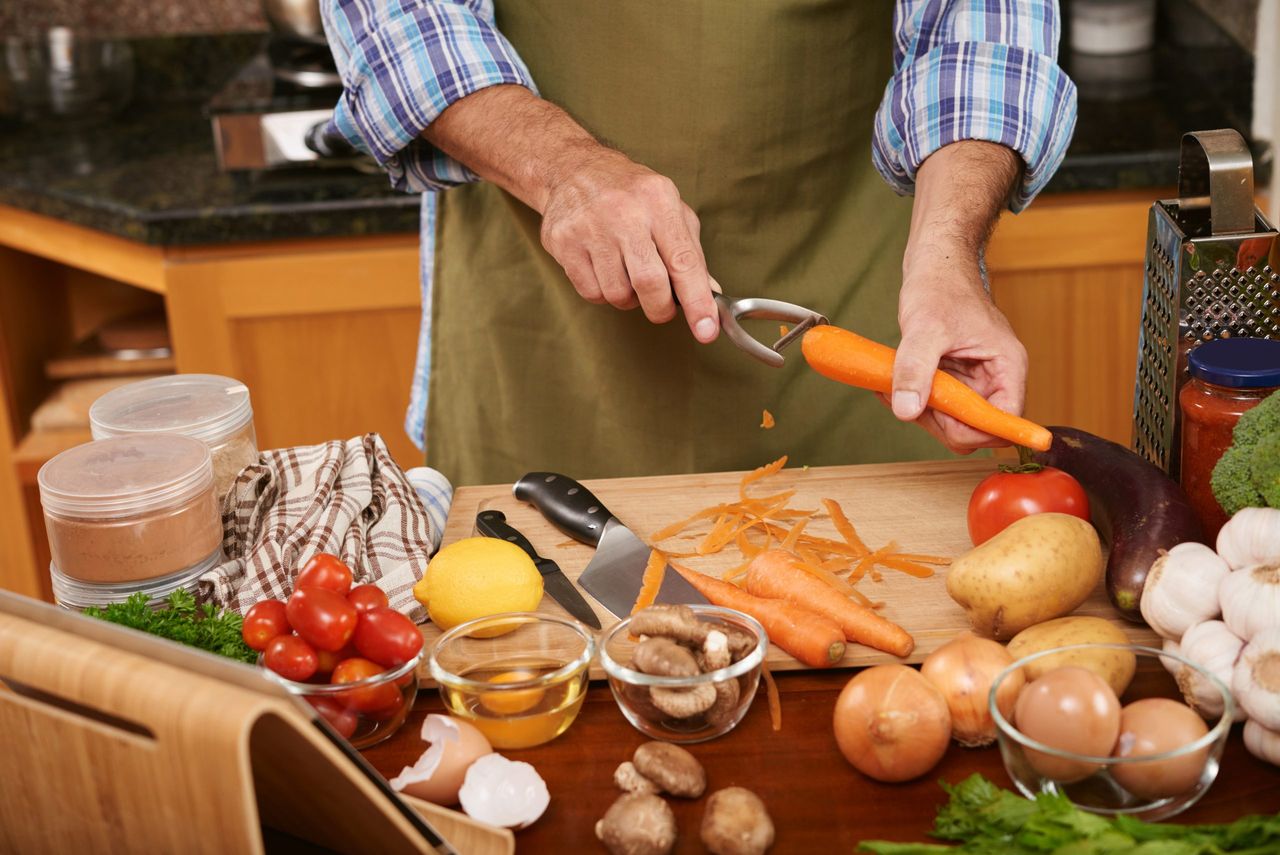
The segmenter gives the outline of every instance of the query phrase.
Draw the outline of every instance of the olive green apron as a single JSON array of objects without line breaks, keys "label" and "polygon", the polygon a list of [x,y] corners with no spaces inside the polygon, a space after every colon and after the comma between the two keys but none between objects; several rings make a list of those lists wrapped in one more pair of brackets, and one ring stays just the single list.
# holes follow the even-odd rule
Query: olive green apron
[{"label": "olive green apron", "polygon": [[[698,216],[708,268],[729,295],[779,298],[821,311],[834,322],[881,341],[897,342],[896,307],[910,204],[888,188],[869,163],[873,118],[891,69],[891,4],[823,0],[497,0],[497,24],[524,58],[544,97],[558,103],[597,137],[672,180]],[[683,318],[657,327],[640,313],[585,303],[539,242],[540,216],[494,185],[474,184],[443,193],[438,214],[427,460],[458,484],[510,482],[530,470],[558,471],[580,478],[748,469],[788,453],[793,466],[913,459],[946,454],[923,430],[899,424],[871,394],[832,383],[808,369],[796,344],[782,369],[767,368],[721,337],[709,347],[695,343]],[[760,428],[765,409],[775,415],[776,428]]]}]

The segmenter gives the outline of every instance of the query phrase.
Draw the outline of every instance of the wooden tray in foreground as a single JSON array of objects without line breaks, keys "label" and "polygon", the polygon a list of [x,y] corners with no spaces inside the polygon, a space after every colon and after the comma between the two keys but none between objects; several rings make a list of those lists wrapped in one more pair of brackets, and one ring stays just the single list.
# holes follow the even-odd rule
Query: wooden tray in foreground
[{"label": "wooden tray in foreground", "polygon": [[[811,468],[789,468],[750,489],[753,494],[762,495],[795,488],[791,507],[821,508],[821,498],[837,500],[872,550],[894,540],[901,551],[955,557],[970,549],[966,520],[967,501],[975,485],[998,465],[994,459],[979,459]],[[617,516],[642,538],[709,505],[736,500],[742,473],[707,474],[597,480],[584,482]],[[881,613],[908,629],[917,644],[907,662],[917,662],[969,626],[963,610],[945,593],[945,567],[940,567],[932,578],[920,579],[884,569],[881,583],[864,578],[857,587],[870,599],[884,603]],[[509,484],[459,488],[455,494],[444,536],[445,545],[474,534],[474,519],[479,510],[498,509],[529,539],[541,555],[555,560],[570,579],[576,579],[591,559],[593,550],[566,537],[531,507],[514,499]],[[1102,584],[1074,614],[1100,616],[1118,625],[1133,642],[1160,645],[1155,632],[1123,620],[1107,601]],[[737,547],[729,546],[721,554],[677,560],[692,569],[716,575],[743,562]],[[840,667],[855,667],[903,660],[861,645],[850,644]],[[773,646],[767,659],[773,670],[802,670],[807,667]],[[829,518],[813,518],[805,532],[839,539]],[[661,544],[668,551],[691,552],[698,541],[677,537]],[[615,618],[586,594],[606,628]],[[539,611],[565,614],[551,598],[544,596]],[[422,628],[428,645],[441,634],[430,623]],[[689,532],[705,533],[710,523]],[[604,676],[596,666],[591,676]]]}]

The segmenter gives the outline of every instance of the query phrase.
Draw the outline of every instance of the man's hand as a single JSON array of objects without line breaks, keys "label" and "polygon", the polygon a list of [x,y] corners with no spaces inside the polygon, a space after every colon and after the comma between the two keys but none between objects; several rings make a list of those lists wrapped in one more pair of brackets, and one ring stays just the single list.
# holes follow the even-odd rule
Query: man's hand
[{"label": "man's hand", "polygon": [[996,220],[1021,172],[1021,160],[1008,148],[984,142],[966,141],[947,145],[930,156],[919,168],[910,235],[903,265],[904,275],[899,304],[899,324],[903,336],[895,358],[892,408],[898,419],[917,422],[953,451],[966,454],[976,448],[1008,445],[1005,441],[973,429],[945,414],[926,408],[935,370],[941,368],[957,377],[1002,410],[1020,415],[1024,406],[1027,353],[986,291],[978,260]]},{"label": "man's hand", "polygon": [[694,212],[683,202],[673,182],[600,143],[558,107],[519,86],[494,86],[479,91],[450,105],[423,134],[428,141],[543,214],[542,245],[560,263],[579,294],[586,300],[628,310],[640,305],[651,322],[664,323],[676,316],[675,294],[697,341],[708,343],[716,338],[720,327],[712,295],[713,286],[700,243],[700,225]]}]

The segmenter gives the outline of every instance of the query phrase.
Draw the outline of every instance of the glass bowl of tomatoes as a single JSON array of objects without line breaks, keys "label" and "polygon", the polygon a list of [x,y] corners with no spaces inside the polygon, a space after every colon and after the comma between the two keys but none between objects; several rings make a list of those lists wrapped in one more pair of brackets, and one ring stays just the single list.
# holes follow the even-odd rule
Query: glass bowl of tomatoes
[{"label": "glass bowl of tomatoes", "polygon": [[342,736],[355,748],[364,749],[387,739],[403,724],[415,701],[418,689],[417,669],[425,653],[421,648],[416,656],[398,667],[383,669],[375,663],[356,657],[339,662],[328,679],[318,675],[315,682],[300,682],[287,679],[266,668],[267,677],[305,700]]},{"label": "glass bowl of tomatoes", "polygon": [[297,575],[294,590],[287,601],[265,600],[254,605],[245,615],[241,632],[247,645],[260,652],[259,663],[269,678],[308,701],[330,725],[356,748],[366,748],[390,736],[402,724],[415,699],[418,687],[416,669],[424,655],[422,632],[407,617],[390,607],[386,594],[373,584],[354,585],[351,570],[334,555],[319,554],[311,558]]}]

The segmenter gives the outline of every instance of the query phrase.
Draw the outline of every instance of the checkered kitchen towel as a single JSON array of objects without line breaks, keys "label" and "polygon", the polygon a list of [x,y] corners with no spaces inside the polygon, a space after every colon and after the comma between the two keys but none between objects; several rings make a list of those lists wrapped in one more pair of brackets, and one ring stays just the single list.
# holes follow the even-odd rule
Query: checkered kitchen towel
[{"label": "checkered kitchen towel", "polygon": [[223,503],[225,562],[200,578],[200,599],[241,612],[266,598],[286,599],[293,589],[293,578],[311,556],[321,551],[337,555],[352,568],[356,584],[375,583],[387,594],[391,605],[419,623],[427,618],[424,611],[412,596],[412,586],[424,573],[430,556],[439,543],[452,490],[447,480],[434,470],[414,469],[412,480],[396,465],[377,433],[348,440],[262,452],[258,463],[243,469]]}]

